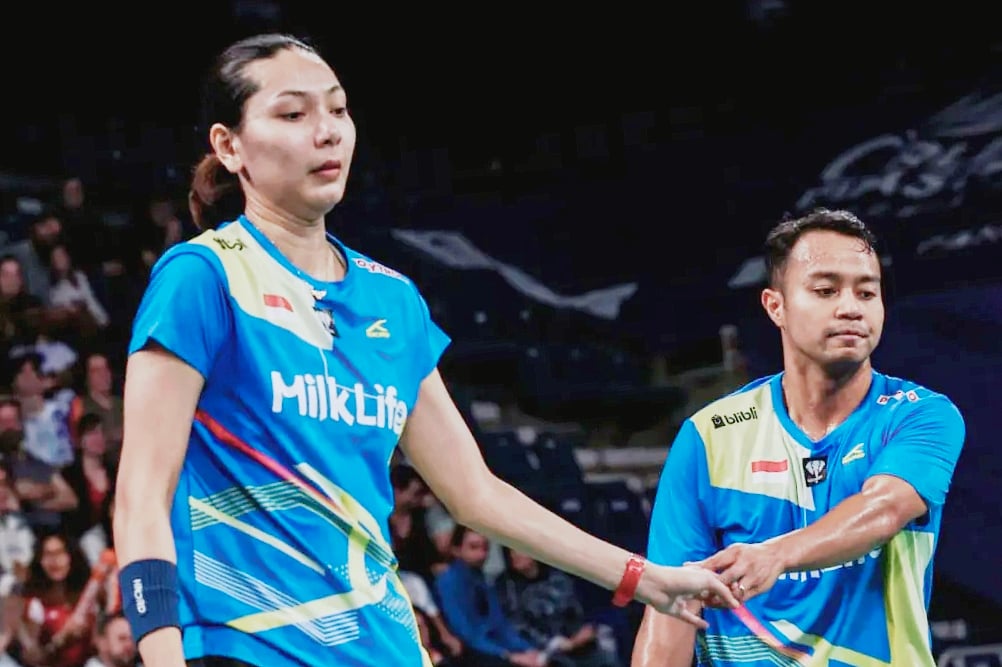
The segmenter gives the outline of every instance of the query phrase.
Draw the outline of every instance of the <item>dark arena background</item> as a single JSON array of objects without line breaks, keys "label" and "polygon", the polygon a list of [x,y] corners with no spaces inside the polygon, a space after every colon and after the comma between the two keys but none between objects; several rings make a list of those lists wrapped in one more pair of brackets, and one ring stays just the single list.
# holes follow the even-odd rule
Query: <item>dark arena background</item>
[{"label": "dark arena background", "polygon": [[[627,548],[643,551],[657,476],[679,423],[696,409],[754,377],[781,370],[779,338],[757,300],[766,276],[760,250],[765,232],[782,217],[824,205],[852,210],[879,234],[886,279],[887,323],[875,366],[945,393],[962,409],[969,433],[945,509],[930,616],[941,666],[1002,666],[1002,437],[1002,36],[990,5],[751,0],[659,6],[578,5],[562,14],[539,6],[483,5],[443,12],[411,8],[364,12],[338,3],[219,1],[196,4],[136,3],[115,9],[27,2],[5,9],[3,115],[0,131],[0,246],[21,242],[44,207],[60,204],[67,179],[79,178],[93,234],[78,240],[101,274],[95,289],[108,321],[64,342],[54,373],[78,371],[96,348],[106,357],[120,396],[130,321],[165,238],[153,215],[178,218],[184,237],[193,235],[185,202],[191,166],[208,147],[197,130],[199,78],[221,46],[254,32],[280,30],[308,37],[320,47],[344,83],[359,137],[346,198],[327,219],[342,240],[415,279],[442,328],[454,339],[441,367],[493,471],[579,525]],[[580,603],[627,665],[642,608],[612,609],[608,593],[576,581]],[[83,373],[72,391],[87,393]]]}]

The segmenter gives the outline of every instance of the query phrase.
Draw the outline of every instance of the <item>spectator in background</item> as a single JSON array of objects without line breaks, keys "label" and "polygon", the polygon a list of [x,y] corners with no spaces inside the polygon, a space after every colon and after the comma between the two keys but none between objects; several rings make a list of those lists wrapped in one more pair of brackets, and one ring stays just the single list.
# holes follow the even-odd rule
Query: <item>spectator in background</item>
[{"label": "spectator in background", "polygon": [[175,205],[171,198],[165,195],[155,195],[150,199],[147,211],[148,221],[136,230],[138,241],[138,249],[144,273],[148,273],[159,258],[172,246],[193,236],[196,230],[186,223],[177,215]]},{"label": "spectator in background", "polygon": [[64,233],[67,243],[72,249],[79,266],[92,280],[102,276],[115,276],[121,274],[123,268],[120,262],[114,260],[112,251],[115,247],[112,236],[97,214],[86,202],[86,189],[81,179],[77,177],[71,177],[64,181],[57,209],[64,224]]},{"label": "spectator in background", "polygon": [[414,607],[415,618],[421,643],[425,649],[431,661],[433,667],[459,667],[460,663],[453,658],[446,655],[443,651],[436,635],[432,628],[430,620],[426,613],[420,607]]},{"label": "spectator in background", "polygon": [[128,621],[121,612],[117,612],[103,617],[98,624],[94,642],[97,654],[89,659],[84,667],[132,667],[137,664],[137,650]]},{"label": "spectator in background", "polygon": [[44,314],[43,302],[40,298],[29,293],[25,288],[21,263],[14,255],[6,255],[0,261],[0,343],[3,349],[3,356],[7,356],[8,350],[14,345],[28,341],[33,341],[37,336]]},{"label": "spectator in background", "polygon": [[[35,543],[35,537],[21,509],[13,484],[13,474],[8,469],[7,460],[0,467],[0,599],[5,598],[18,590],[19,586],[26,580],[29,565],[31,561]],[[0,648],[0,654],[5,649]]]},{"label": "spectator in background", "polygon": [[495,590],[486,582],[481,569],[487,557],[487,541],[484,536],[458,524],[454,531],[452,541],[454,560],[436,579],[436,588],[446,622],[464,644],[477,654],[475,664],[487,667],[514,665],[524,667],[541,667],[546,664],[542,654],[520,635],[505,616]]},{"label": "spectator in background", "polygon": [[53,529],[62,523],[62,513],[74,509],[77,504],[77,497],[61,474],[58,468],[37,459],[25,451],[23,446],[24,432],[20,404],[16,399],[5,397],[0,399],[0,444],[3,448],[6,471],[10,476],[18,502],[25,517],[33,530]]},{"label": "spectator in background", "polygon": [[[429,490],[424,519],[429,537],[438,550],[443,560],[450,560],[452,551],[451,540],[456,523],[440,500]],[[502,545],[494,540],[488,540],[488,556],[481,569],[487,581],[492,583],[505,569],[505,565]]]},{"label": "spectator in background", "polygon": [[82,667],[93,653],[93,634],[98,616],[104,604],[102,593],[105,579],[113,572],[108,569],[91,569],[75,542],[62,534],[53,532],[40,536],[24,592],[26,612],[17,636],[22,648],[21,660],[30,667]]},{"label": "spectator in background", "polygon": [[13,360],[14,372],[12,388],[21,410],[21,420],[24,430],[24,450],[37,460],[57,468],[68,465],[74,460],[74,453],[70,437],[66,411],[68,407],[63,400],[49,399],[45,395],[50,383],[43,372],[41,355],[29,352]]},{"label": "spectator in background", "polygon": [[462,643],[448,628],[434,599],[433,595],[424,578],[417,574],[400,570],[399,575],[414,609],[423,613],[434,631],[437,648],[445,652],[457,659],[462,653],[464,648]]},{"label": "spectator in background", "polygon": [[55,212],[47,209],[36,217],[30,227],[28,238],[10,245],[2,251],[2,254],[14,256],[18,261],[25,290],[43,304],[48,305],[50,283],[48,261],[51,249],[61,236],[62,222]]},{"label": "spectator in background", "polygon": [[49,257],[50,279],[49,304],[75,311],[76,316],[71,323],[84,333],[91,333],[108,325],[109,319],[107,311],[97,298],[85,273],[77,268],[66,243],[58,242],[53,246]]},{"label": "spectator in background", "polygon": [[123,398],[113,391],[113,378],[110,361],[107,356],[99,352],[92,352],[85,358],[83,367],[85,372],[84,390],[71,401],[69,418],[71,435],[79,432],[79,422],[84,415],[90,413],[99,416],[103,425],[108,447],[108,455],[111,460],[117,461],[121,446],[123,430]]},{"label": "spectator in background", "polygon": [[506,616],[523,637],[549,656],[551,665],[563,667],[619,667],[618,657],[600,647],[597,641],[597,629],[594,624],[586,622],[582,606],[576,596],[573,582],[567,574],[540,563],[525,554],[505,548],[505,558],[509,568],[495,582],[502,608]]},{"label": "spectator in background", "polygon": [[428,534],[425,519],[426,507],[430,493],[426,484],[412,467],[407,465],[398,465],[391,470],[391,481],[394,491],[394,509],[389,518],[389,522],[393,549],[398,561],[399,569],[415,573],[424,578],[429,585],[433,583],[435,575],[444,570],[447,564]]},{"label": "spectator in background", "polygon": [[79,500],[76,509],[65,517],[65,523],[68,534],[78,541],[90,564],[97,563],[101,554],[109,547],[110,523],[110,501],[112,497],[112,488],[117,472],[117,466],[108,456],[107,443],[101,417],[92,413],[87,413],[77,423],[77,436],[79,447],[76,459],[61,472]]}]

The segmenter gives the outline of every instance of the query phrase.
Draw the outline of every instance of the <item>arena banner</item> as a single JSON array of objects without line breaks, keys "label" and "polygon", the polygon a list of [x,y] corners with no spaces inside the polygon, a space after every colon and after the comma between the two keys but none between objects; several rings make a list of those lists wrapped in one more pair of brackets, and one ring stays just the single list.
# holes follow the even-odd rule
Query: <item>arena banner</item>
[{"label": "arena banner", "polygon": [[420,251],[429,257],[451,268],[461,270],[486,270],[495,271],[513,288],[529,298],[553,307],[574,309],[602,319],[611,320],[618,318],[623,302],[635,294],[638,288],[637,282],[618,284],[573,295],[560,294],[518,267],[495,258],[479,248],[461,233],[454,231],[393,229],[390,234],[398,240]]},{"label": "arena banner", "polygon": [[[798,215],[820,206],[850,209],[872,225],[885,242],[885,252],[893,257],[895,270],[919,280],[934,273],[969,280],[1002,277],[996,257],[1002,249],[1002,123],[1002,90],[983,87],[953,100],[922,121],[895,131],[866,135],[829,158],[817,175],[785,209]],[[765,265],[761,257],[750,257],[738,266],[727,283],[733,289],[758,286],[765,281]],[[915,288],[926,288],[913,282]]]}]

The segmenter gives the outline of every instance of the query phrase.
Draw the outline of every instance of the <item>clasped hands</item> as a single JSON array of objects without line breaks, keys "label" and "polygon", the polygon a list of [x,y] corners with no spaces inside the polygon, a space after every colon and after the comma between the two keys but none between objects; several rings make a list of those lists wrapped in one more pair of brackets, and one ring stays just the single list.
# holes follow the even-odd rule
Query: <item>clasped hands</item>
[{"label": "clasped hands", "polygon": [[[787,570],[780,549],[775,543],[765,542],[752,544],[737,543],[729,546],[710,557],[699,561],[689,562],[684,565],[704,568],[717,574],[724,583],[729,586],[734,596],[742,603],[771,589],[780,575]],[[709,607],[730,607],[716,595],[709,595],[701,601]]]}]

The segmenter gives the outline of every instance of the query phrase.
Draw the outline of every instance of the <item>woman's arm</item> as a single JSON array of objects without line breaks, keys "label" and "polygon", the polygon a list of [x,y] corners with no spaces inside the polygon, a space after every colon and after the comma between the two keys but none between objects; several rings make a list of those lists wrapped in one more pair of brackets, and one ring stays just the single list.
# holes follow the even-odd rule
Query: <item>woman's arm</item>
[{"label": "woman's arm", "polygon": [[[117,480],[113,529],[119,567],[123,569],[134,561],[153,559],[176,563],[175,545],[169,518],[176,486],[187,448],[193,416],[204,382],[200,373],[173,355],[159,348],[148,348],[131,355],[127,367],[124,397],[124,439]],[[180,631],[176,628],[160,628],[140,639],[139,650],[146,667],[183,667],[184,661]],[[122,593],[131,596],[131,589]]]},{"label": "woman's arm", "polygon": [[[486,466],[478,446],[438,373],[434,371],[422,384],[416,405],[408,419],[400,446],[432,490],[458,522],[546,563],[611,590],[617,589],[631,554],[625,550],[605,542],[581,530],[533,501],[516,489],[496,477]],[[647,563],[636,591],[636,599],[702,627],[706,624],[686,609],[685,600],[692,596],[705,597],[706,592],[723,592],[725,602],[736,607],[737,603],[729,589],[714,574],[699,568],[669,568]]]}]

